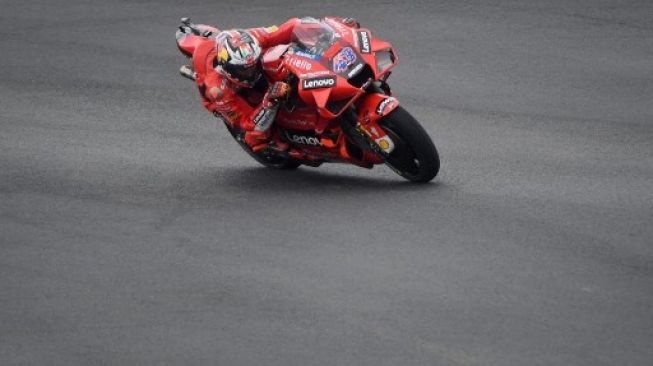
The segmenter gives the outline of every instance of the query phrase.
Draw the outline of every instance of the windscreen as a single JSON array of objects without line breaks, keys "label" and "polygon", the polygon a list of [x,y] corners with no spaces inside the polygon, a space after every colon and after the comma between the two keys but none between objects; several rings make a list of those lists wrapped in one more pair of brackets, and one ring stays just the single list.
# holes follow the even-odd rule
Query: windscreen
[{"label": "windscreen", "polygon": [[321,22],[314,22],[316,23],[302,24],[294,28],[293,35],[293,40],[301,50],[314,55],[320,56],[332,45],[336,42],[337,37],[333,29],[325,23]]}]

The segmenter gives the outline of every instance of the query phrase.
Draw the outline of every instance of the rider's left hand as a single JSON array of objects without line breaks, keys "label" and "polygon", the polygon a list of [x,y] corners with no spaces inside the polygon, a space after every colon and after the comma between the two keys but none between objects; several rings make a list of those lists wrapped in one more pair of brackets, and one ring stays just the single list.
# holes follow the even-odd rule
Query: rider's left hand
[{"label": "rider's left hand", "polygon": [[291,88],[289,84],[281,81],[277,81],[270,87],[269,92],[269,98],[274,99],[280,99],[284,98],[290,94],[290,92]]}]

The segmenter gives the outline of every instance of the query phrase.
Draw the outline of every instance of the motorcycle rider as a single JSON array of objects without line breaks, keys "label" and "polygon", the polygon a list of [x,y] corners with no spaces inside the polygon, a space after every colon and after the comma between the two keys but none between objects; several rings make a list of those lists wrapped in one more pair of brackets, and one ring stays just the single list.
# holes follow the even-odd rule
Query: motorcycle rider
[{"label": "motorcycle rider", "polygon": [[[291,18],[280,26],[273,26],[265,28],[235,29],[220,32],[215,39],[215,43],[205,42],[198,46],[193,55],[193,64],[197,76],[196,81],[202,95],[204,107],[215,115],[221,117],[230,125],[245,131],[244,141],[256,152],[266,149],[281,151],[288,151],[288,144],[272,139],[271,128],[279,107],[280,100],[288,96],[291,88],[287,83],[278,81],[266,87],[267,81],[262,78],[261,56],[266,49],[282,44],[291,43],[294,27],[301,22],[316,21],[312,18]],[[251,92],[257,89],[263,89],[263,97],[258,101]],[[353,18],[340,19],[345,24],[358,24]]]}]

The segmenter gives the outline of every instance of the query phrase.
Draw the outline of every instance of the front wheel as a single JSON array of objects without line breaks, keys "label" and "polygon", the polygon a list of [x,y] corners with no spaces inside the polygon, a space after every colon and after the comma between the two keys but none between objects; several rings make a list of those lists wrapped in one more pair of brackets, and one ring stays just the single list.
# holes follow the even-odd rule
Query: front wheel
[{"label": "front wheel", "polygon": [[399,106],[388,115],[378,122],[379,124],[392,140],[395,144],[395,148],[386,158],[386,164],[397,173],[408,180],[415,182],[427,182],[433,179],[439,171],[440,163],[438,152],[431,139],[427,133],[413,116],[409,114],[406,110]]}]

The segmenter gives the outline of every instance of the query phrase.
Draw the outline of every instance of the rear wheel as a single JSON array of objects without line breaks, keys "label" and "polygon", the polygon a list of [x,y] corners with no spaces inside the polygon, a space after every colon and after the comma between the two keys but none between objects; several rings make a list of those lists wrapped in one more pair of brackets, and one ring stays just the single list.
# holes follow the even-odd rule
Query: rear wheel
[{"label": "rear wheel", "polygon": [[386,158],[386,164],[390,167],[397,173],[407,179],[414,182],[427,182],[433,179],[439,171],[440,163],[438,152],[427,132],[422,127],[415,118],[400,106],[382,119],[379,124],[393,141],[395,145],[394,149]]},{"label": "rear wheel", "polygon": [[283,170],[290,170],[298,168],[301,164],[301,163],[289,157],[263,152],[256,153],[252,151],[251,147],[241,139],[233,128],[226,123],[225,124],[227,129],[244,151],[248,153],[251,157],[264,166],[271,168]]}]

